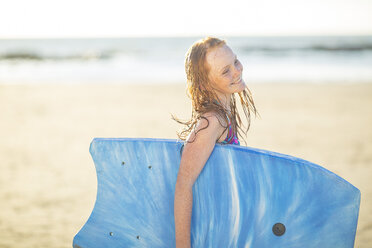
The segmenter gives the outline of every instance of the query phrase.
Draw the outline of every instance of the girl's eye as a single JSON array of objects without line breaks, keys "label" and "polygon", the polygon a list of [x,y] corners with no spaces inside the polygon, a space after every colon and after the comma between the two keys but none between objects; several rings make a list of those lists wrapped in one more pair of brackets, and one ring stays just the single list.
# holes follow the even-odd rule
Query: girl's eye
[{"label": "girl's eye", "polygon": [[[229,70],[228,68],[223,74],[226,74]],[[238,62],[238,60],[235,60],[235,64],[239,63]]]}]

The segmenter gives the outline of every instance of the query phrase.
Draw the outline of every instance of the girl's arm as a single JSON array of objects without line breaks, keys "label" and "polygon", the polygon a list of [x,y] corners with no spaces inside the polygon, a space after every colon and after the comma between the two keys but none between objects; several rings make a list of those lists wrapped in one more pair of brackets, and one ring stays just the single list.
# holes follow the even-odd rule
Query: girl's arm
[{"label": "girl's arm", "polygon": [[194,142],[188,143],[186,141],[183,151],[180,163],[175,190],[174,208],[176,243],[176,248],[191,248],[191,239],[190,235],[192,210],[193,196],[192,188],[195,181],[199,175],[214,148],[216,142],[220,134],[224,131],[216,116],[211,114],[204,116],[208,119],[209,123],[205,119],[201,118],[196,127],[196,131],[207,126],[208,127],[198,132],[196,136],[193,131],[187,139]]}]

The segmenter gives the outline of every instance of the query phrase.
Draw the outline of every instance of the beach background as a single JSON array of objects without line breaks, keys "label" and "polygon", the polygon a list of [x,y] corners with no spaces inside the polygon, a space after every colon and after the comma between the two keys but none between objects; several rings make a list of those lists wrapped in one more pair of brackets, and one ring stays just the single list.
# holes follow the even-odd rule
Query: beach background
[{"label": "beach background", "polygon": [[194,41],[207,36],[215,36],[226,40],[243,65],[243,78],[252,93],[261,118],[252,118],[251,126],[244,145],[291,155],[318,164],[347,180],[361,191],[361,202],[355,244],[356,248],[372,248],[372,92],[372,2],[363,0],[312,0],[284,0],[280,1],[236,0],[225,2],[214,0],[189,0],[125,1],[107,0],[103,1],[67,0],[61,2],[42,0],[15,0],[2,2],[0,18],[0,248],[72,247],[73,239],[88,219],[93,209],[97,191],[97,179],[94,164],[89,152],[90,143],[95,137],[112,138],[157,138],[176,139],[181,126],[171,119],[171,114],[185,120],[191,117],[191,101],[187,98],[184,65],[184,56]]},{"label": "beach background", "polygon": [[[183,69],[183,57],[187,47],[198,37],[189,38],[141,38],[135,42],[131,39],[116,40],[116,48],[112,48],[112,40],[98,40],[105,45],[97,46],[97,40],[52,40],[27,41],[1,40],[0,87],[0,203],[0,247],[71,247],[73,238],[87,220],[94,206],[97,187],[95,167],[89,153],[89,145],[94,137],[136,137],[177,139],[176,133],[181,127],[171,119],[171,113],[184,120],[191,116],[191,103],[185,94],[186,88]],[[370,181],[372,174],[372,78],[367,68],[372,68],[371,57],[372,50],[371,37],[359,37],[340,39],[329,37],[315,39],[317,47],[305,37],[287,38],[281,47],[274,38],[251,39],[247,37],[227,38],[244,66],[243,77],[252,93],[261,118],[253,118],[247,139],[247,146],[259,148],[296,156],[320,165],[347,180],[361,191],[361,202],[355,247],[366,248],[372,246],[372,185]],[[325,67],[338,69],[342,77],[326,69],[319,71],[313,68],[322,61]],[[288,79],[294,71],[294,63],[303,69],[296,72],[297,78],[292,80]],[[279,70],[271,70],[276,64],[283,69],[282,77],[278,75]],[[255,61],[262,61],[260,70],[255,70]],[[104,56],[110,47],[117,52]],[[101,72],[102,78],[90,81]],[[83,57],[89,49],[91,57]],[[309,61],[303,61],[306,53]],[[64,41],[70,45],[61,46]],[[68,50],[61,53],[61,47]],[[77,48],[73,56],[74,44]]]}]

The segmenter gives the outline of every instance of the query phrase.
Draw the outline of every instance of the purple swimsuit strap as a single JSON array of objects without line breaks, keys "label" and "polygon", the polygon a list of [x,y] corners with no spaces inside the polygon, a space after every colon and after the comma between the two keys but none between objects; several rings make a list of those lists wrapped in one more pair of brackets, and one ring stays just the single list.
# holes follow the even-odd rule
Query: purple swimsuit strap
[{"label": "purple swimsuit strap", "polygon": [[228,125],[229,131],[228,129],[228,134],[224,141],[223,141],[220,143],[227,144],[235,144],[240,145],[240,143],[235,133],[232,132],[232,127],[231,122],[228,116],[227,117],[229,121]]}]

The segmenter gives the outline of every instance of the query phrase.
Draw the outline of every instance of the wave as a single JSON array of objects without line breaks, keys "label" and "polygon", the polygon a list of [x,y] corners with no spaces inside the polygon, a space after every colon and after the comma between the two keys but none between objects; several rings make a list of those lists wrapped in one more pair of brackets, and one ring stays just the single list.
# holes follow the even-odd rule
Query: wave
[{"label": "wave", "polygon": [[53,61],[76,60],[82,61],[91,60],[105,60],[110,59],[115,56],[114,55],[113,53],[105,52],[107,53],[97,52],[87,52],[79,54],[63,55],[45,55],[39,54],[32,52],[9,52],[0,55],[0,60],[24,60],[41,61],[46,60]]},{"label": "wave", "polygon": [[351,45],[334,46],[320,45],[314,45],[306,47],[280,47],[264,46],[256,47],[248,46],[242,47],[242,50],[248,52],[262,51],[265,52],[283,52],[300,51],[329,52],[351,52],[368,51],[372,51],[372,44],[368,44],[366,45],[359,46]]},{"label": "wave", "polygon": [[311,50],[331,51],[361,51],[372,50],[372,44],[367,44],[369,45],[357,46],[333,46],[335,47],[330,46],[326,46],[322,45],[313,46],[312,45]]},{"label": "wave", "polygon": [[[0,61],[74,61],[107,60],[116,59],[122,56],[127,56],[146,60],[150,58],[163,59],[179,58],[188,49],[190,38],[177,40],[169,39],[159,39],[145,38],[143,39],[93,40],[51,40],[29,41],[25,40],[13,41],[5,41],[0,40]],[[243,37],[232,41],[236,42],[234,47],[239,49],[242,53],[248,56],[256,52],[266,57],[282,55],[290,57],[302,53],[313,53],[315,57],[320,54],[331,55],[341,53],[348,56],[359,55],[360,52],[368,52],[369,55],[372,50],[372,37],[363,38],[337,39],[333,38],[323,39],[293,38],[277,38],[273,39],[265,38],[251,39]]]}]

